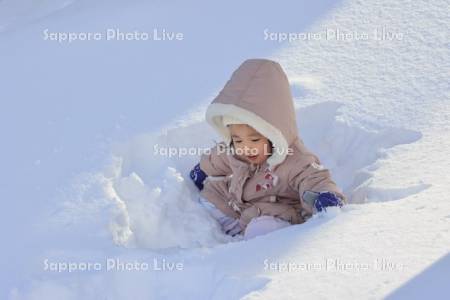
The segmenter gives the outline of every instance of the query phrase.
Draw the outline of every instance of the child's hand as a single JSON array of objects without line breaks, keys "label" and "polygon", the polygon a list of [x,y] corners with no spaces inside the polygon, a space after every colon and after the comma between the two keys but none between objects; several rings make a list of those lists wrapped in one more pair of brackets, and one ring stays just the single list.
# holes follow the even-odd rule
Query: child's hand
[{"label": "child's hand", "polygon": [[190,177],[199,190],[202,190],[203,188],[203,183],[207,176],[207,175],[200,167],[200,163],[198,163],[190,172]]},{"label": "child's hand", "polygon": [[335,206],[337,206],[342,207],[343,203],[341,199],[331,192],[321,192],[315,202],[315,206],[316,210],[320,212],[322,210],[326,211],[326,207]]},{"label": "child's hand", "polygon": [[302,198],[302,203],[304,207],[309,213],[313,214],[317,212],[326,211],[326,207],[335,206],[342,207],[343,203],[342,199],[331,192],[326,191],[322,192],[305,191]]},{"label": "child's hand", "polygon": [[210,202],[206,199],[202,197],[199,197],[199,201],[200,203],[220,225],[224,233],[229,235],[234,236],[242,232],[242,228],[240,225],[239,220],[232,217],[226,215],[217,208],[214,204]]},{"label": "child's hand", "polygon": [[238,219],[235,219],[228,217],[227,216],[225,220],[219,220],[219,224],[220,222],[222,226],[224,232],[229,235],[234,236],[242,232],[242,228],[241,227]]}]

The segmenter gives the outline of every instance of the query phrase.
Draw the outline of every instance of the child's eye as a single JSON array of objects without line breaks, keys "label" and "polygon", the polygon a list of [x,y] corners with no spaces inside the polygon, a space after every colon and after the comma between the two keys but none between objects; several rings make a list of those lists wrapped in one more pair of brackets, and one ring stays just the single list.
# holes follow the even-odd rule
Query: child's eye
[{"label": "child's eye", "polygon": [[256,142],[260,141],[260,139],[252,139],[252,142]]},{"label": "child's eye", "polygon": [[237,143],[238,144],[242,142],[243,141],[234,140],[233,143]]}]

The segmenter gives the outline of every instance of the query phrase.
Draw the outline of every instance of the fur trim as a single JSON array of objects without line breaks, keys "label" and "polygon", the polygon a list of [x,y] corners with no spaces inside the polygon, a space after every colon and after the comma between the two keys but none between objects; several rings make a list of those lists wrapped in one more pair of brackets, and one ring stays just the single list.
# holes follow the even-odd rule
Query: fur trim
[{"label": "fur trim", "polygon": [[225,115],[223,115],[222,118],[222,122],[224,126],[226,126],[232,124],[241,124],[246,123],[233,116]]},{"label": "fur trim", "polygon": [[231,137],[228,128],[224,126],[222,117],[225,115],[232,116],[241,120],[252,127],[271,141],[274,148],[272,155],[267,160],[267,162],[271,168],[283,162],[287,155],[289,146],[286,139],[280,130],[253,112],[232,104],[213,103],[208,106],[206,113],[206,120],[224,139],[227,145],[229,145],[231,141]]}]

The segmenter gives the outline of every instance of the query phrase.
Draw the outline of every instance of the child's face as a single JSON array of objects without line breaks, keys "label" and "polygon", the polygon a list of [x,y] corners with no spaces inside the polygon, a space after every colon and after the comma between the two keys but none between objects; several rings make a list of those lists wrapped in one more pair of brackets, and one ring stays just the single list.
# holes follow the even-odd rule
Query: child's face
[{"label": "child's face", "polygon": [[228,125],[235,150],[238,157],[252,164],[262,164],[270,156],[271,152],[269,140],[258,132],[253,128],[246,124],[232,124]]}]

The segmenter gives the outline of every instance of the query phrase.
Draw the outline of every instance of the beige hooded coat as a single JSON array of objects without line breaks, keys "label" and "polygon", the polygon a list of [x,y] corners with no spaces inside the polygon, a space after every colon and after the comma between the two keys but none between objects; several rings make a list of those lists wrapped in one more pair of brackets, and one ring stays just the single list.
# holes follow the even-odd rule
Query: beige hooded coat
[{"label": "beige hooded coat", "polygon": [[[305,191],[321,192],[326,191],[333,192],[346,202],[345,197],[332,179],[329,171],[322,166],[319,158],[307,149],[298,135],[295,112],[288,79],[280,65],[276,62],[264,59],[251,59],[244,62],[233,74],[220,93],[208,107],[205,120],[223,137],[224,142],[219,143],[208,153],[201,156],[200,167],[207,175],[201,195],[227,215],[239,219],[241,227],[245,228],[251,219],[261,215],[271,215],[285,220],[293,224],[303,223],[312,213],[311,207],[305,204],[303,197]],[[261,165],[255,166],[238,159],[229,151],[231,139],[228,128],[221,121],[224,115],[234,117],[245,122],[270,140],[273,145],[273,154]]]}]

